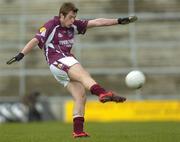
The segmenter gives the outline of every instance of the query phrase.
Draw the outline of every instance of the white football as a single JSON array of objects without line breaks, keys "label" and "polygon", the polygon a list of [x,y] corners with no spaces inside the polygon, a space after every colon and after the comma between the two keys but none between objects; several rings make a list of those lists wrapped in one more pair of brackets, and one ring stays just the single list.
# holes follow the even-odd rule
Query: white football
[{"label": "white football", "polygon": [[143,72],[136,70],[132,70],[134,71],[129,72],[126,77],[125,80],[126,85],[130,88],[135,89],[140,89],[145,83],[146,79],[144,74],[143,73]]}]

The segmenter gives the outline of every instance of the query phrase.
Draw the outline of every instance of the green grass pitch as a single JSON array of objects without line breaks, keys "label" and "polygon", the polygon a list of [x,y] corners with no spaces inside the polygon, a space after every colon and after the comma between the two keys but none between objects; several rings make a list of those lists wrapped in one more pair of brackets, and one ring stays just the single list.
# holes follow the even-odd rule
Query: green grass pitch
[{"label": "green grass pitch", "polygon": [[180,122],[125,122],[103,123],[86,123],[86,130],[91,134],[91,138],[85,138],[73,139],[71,135],[72,124],[68,124],[59,122],[43,122],[39,123],[26,123],[28,124],[12,123],[0,124],[0,142],[74,142],[78,141],[83,142],[180,142]]}]

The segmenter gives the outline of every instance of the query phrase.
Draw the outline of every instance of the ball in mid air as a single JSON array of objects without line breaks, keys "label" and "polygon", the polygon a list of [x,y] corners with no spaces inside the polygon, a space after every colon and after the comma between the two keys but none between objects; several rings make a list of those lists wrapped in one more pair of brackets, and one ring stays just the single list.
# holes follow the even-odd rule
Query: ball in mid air
[{"label": "ball in mid air", "polygon": [[146,80],[145,75],[144,76],[143,72],[136,70],[134,70],[130,72],[126,75],[125,82],[128,87],[132,89],[138,89],[142,88],[142,87],[144,84]]}]

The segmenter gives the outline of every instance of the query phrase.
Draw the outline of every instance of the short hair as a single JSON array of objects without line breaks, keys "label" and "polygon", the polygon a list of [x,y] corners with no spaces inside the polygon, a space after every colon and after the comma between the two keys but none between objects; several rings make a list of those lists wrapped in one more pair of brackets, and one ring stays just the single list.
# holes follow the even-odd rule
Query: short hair
[{"label": "short hair", "polygon": [[59,13],[59,18],[62,13],[65,17],[70,11],[72,11],[76,13],[78,12],[78,8],[76,8],[75,4],[70,2],[65,2],[65,4],[64,2],[60,8]]}]

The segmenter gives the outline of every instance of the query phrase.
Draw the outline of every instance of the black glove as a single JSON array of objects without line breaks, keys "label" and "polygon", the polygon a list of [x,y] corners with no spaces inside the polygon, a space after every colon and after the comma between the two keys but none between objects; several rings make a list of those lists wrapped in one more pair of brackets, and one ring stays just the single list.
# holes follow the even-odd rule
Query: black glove
[{"label": "black glove", "polygon": [[23,53],[19,53],[19,54],[12,58],[8,61],[7,60],[6,64],[11,64],[17,61],[20,61],[24,56],[24,54]]},{"label": "black glove", "polygon": [[118,24],[124,24],[122,25],[128,24],[134,22],[138,19],[137,16],[129,16],[131,17],[119,18],[118,19]]}]

